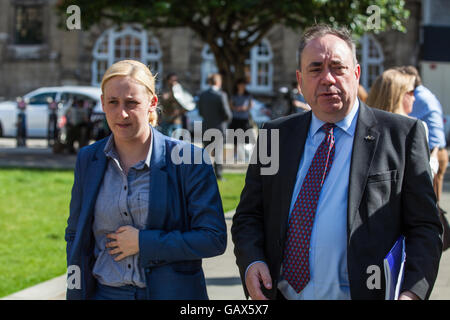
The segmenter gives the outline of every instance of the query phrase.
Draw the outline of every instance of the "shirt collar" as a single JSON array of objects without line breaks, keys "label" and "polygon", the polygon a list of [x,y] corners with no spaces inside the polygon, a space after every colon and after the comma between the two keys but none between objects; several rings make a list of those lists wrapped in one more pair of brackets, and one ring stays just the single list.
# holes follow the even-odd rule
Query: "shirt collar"
[{"label": "shirt collar", "polygon": [[[115,147],[114,138],[113,134],[111,134],[103,150],[106,156],[106,157],[114,159],[119,160],[119,157]],[[150,124],[151,132],[151,139],[148,153],[145,160],[139,161],[136,165],[132,166],[138,169],[143,169],[144,165],[146,165],[148,169],[150,166],[150,162],[152,153],[153,145],[153,128]]]},{"label": "shirt collar", "polygon": [[[355,131],[356,126],[352,124],[358,112],[359,108],[359,99],[355,99],[355,101],[351,111],[345,118],[334,124],[339,128],[348,134],[348,135],[353,136]],[[312,118],[310,128],[310,134],[313,136],[318,132],[325,123],[325,122],[319,119],[312,112]]]}]

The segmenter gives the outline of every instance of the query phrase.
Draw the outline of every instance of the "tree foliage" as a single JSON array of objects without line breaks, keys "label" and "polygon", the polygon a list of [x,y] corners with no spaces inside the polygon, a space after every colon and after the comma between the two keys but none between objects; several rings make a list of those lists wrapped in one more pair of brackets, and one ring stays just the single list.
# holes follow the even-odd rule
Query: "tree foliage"
[{"label": "tree foliage", "polygon": [[[267,34],[274,25],[280,24],[298,30],[313,24],[323,22],[338,26],[346,26],[357,37],[368,31],[378,32],[390,29],[405,31],[404,23],[410,13],[405,8],[405,0],[282,0],[278,1],[268,0],[145,0],[60,0],[57,5],[63,19],[67,17],[66,8],[72,4],[80,7],[83,28],[87,28],[105,19],[110,20],[119,25],[129,23],[138,23],[147,28],[162,28],[187,27],[194,31],[202,40],[209,45],[214,56],[219,70],[225,77],[226,88],[230,89],[234,79],[245,76],[245,61],[252,47],[259,43]],[[374,13],[379,15],[375,29],[372,18]],[[376,11],[368,11],[369,6]]]}]

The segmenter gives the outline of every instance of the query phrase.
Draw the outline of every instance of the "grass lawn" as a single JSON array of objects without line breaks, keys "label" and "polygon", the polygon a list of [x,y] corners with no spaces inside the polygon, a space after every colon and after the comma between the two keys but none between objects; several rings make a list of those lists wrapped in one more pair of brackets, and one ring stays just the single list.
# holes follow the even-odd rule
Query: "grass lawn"
[{"label": "grass lawn", "polygon": [[232,210],[236,208],[238,204],[240,199],[240,195],[244,186],[245,178],[245,174],[239,174],[235,173],[231,174],[232,173],[228,174],[224,174],[225,181],[218,181],[219,191],[221,195],[224,213],[225,212]]},{"label": "grass lawn", "polygon": [[[69,211],[70,193],[73,182],[73,173],[70,169],[66,171],[54,170],[12,169],[0,168],[0,297],[2,297],[63,274],[66,272],[66,260],[64,234]],[[219,181],[219,189],[221,193],[225,212],[234,209],[237,205],[244,183],[245,174],[224,174],[226,181]]]},{"label": "grass lawn", "polygon": [[6,169],[0,169],[0,292],[0,297],[7,295],[62,274],[66,271],[64,233],[68,212],[73,175],[71,171]]}]

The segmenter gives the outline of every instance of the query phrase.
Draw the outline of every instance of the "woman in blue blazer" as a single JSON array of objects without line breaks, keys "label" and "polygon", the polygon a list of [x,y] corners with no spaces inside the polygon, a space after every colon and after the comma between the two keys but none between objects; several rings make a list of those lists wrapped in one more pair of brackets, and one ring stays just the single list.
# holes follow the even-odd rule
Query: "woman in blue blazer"
[{"label": "woman in blue blazer", "polygon": [[[155,113],[158,99],[155,93],[154,78],[148,68],[140,62],[125,59],[114,64],[106,71],[102,81],[102,104],[112,135],[80,150],[77,158],[68,223],[66,230],[68,275],[67,299],[208,299],[201,259],[222,254],[226,247],[226,228],[221,200],[213,170],[202,150],[190,144],[164,136],[150,125],[149,121]],[[178,162],[176,155],[192,161]],[[202,156],[193,157],[200,152]]]}]

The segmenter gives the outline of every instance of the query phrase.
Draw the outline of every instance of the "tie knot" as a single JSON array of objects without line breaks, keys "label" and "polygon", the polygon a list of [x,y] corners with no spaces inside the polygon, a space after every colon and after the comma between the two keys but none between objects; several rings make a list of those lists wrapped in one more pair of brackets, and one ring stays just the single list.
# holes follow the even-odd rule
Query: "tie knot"
[{"label": "tie knot", "polygon": [[333,133],[333,129],[337,126],[333,123],[325,123],[322,127],[326,134],[331,134]]}]

